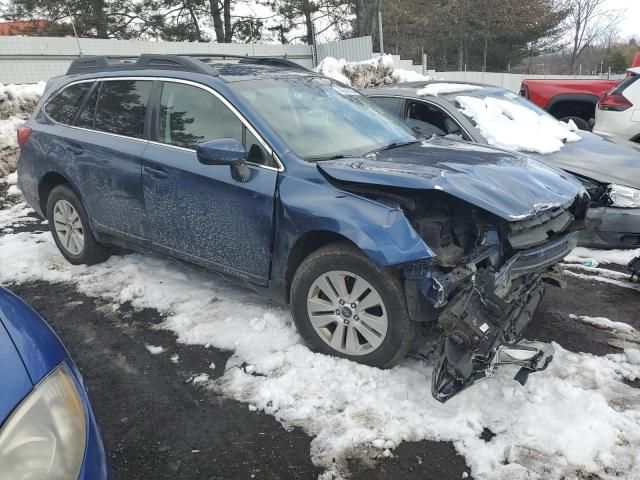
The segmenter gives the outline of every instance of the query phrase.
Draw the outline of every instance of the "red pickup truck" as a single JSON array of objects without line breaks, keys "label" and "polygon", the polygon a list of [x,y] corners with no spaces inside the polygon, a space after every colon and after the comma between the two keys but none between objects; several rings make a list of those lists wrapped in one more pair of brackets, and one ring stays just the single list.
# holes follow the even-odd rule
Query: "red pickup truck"
[{"label": "red pickup truck", "polygon": [[[603,95],[618,84],[620,80],[591,79],[585,80],[566,80],[554,79],[544,80],[524,79],[520,88],[520,95],[544,109],[560,120],[573,120],[580,129],[590,130],[594,122],[596,104]],[[637,53],[631,62],[630,68],[640,66],[640,53]]]}]

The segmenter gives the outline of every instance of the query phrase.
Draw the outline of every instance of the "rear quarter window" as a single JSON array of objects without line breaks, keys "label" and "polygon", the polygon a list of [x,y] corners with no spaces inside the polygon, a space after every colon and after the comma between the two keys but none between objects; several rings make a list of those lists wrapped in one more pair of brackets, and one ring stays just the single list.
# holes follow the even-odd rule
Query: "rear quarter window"
[{"label": "rear quarter window", "polygon": [[91,87],[92,82],[86,82],[69,86],[55,96],[48,103],[45,108],[45,112],[50,118],[59,123],[66,124],[70,124],[78,107],[81,103],[84,96]]},{"label": "rear quarter window", "polygon": [[144,133],[145,116],[153,81],[119,80],[112,81],[102,81],[96,107],[94,126],[95,130],[136,138],[142,138]]}]

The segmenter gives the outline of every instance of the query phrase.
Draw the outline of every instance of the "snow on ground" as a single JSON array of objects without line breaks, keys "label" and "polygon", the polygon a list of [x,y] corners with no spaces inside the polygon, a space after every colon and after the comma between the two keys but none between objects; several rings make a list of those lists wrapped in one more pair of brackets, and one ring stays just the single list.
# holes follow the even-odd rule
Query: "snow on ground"
[{"label": "snow on ground", "polygon": [[579,315],[570,314],[568,317],[574,320],[589,324],[600,328],[617,330],[627,332],[632,332],[636,330],[628,323],[612,321],[610,319],[602,317],[594,317]]},{"label": "snow on ground", "polygon": [[485,137],[489,144],[502,148],[513,150],[533,152],[544,154],[555,152],[561,149],[565,142],[578,142],[582,138],[574,131],[572,126],[556,120],[545,114],[541,116],[534,111],[513,102],[491,97],[479,98],[468,96],[457,96],[456,100],[464,114],[473,119],[477,127]]},{"label": "snow on ground", "polygon": [[448,83],[434,83],[425,86],[417,91],[416,94],[420,96],[434,95],[434,96],[477,90],[484,88],[480,86],[466,84]]},{"label": "snow on ground", "polygon": [[16,132],[18,127],[22,125],[35,106],[43,92],[45,86],[45,82],[40,82],[36,84],[14,85],[4,85],[0,83],[0,178],[12,172],[15,168],[18,156],[18,148]]},{"label": "snow on ground", "polygon": [[571,263],[583,263],[591,259],[592,259],[601,264],[614,264],[626,266],[633,258],[640,256],[640,249],[624,250],[601,250],[578,247],[571,252],[571,254],[566,257],[564,261]]},{"label": "snow on ground", "polygon": [[317,72],[351,86],[355,88],[365,88],[412,81],[429,80],[429,77],[423,75],[413,71],[394,68],[394,63],[391,55],[382,55],[382,56],[368,60],[357,62],[349,62],[344,59],[337,59],[332,57],[328,57],[322,60],[316,68]]},{"label": "snow on ground", "polygon": [[[58,252],[49,233],[19,233],[0,236],[0,283],[33,281],[72,282],[83,293],[119,304],[130,302],[136,308],[155,308],[167,318],[161,326],[177,333],[179,342],[208,345],[232,351],[223,376],[214,382],[198,374],[199,385],[216,390],[274,416],[286,426],[299,426],[314,437],[311,447],[312,460],[332,474],[344,474],[346,457],[390,454],[400,442],[425,439],[451,441],[466,460],[475,479],[487,479],[632,478],[640,477],[640,391],[622,382],[640,377],[640,351],[632,349],[602,357],[572,353],[555,344],[556,356],[547,370],[531,375],[524,387],[513,380],[516,368],[503,368],[493,377],[470,388],[443,406],[430,397],[431,367],[411,358],[392,370],[380,370],[333,357],[316,354],[303,345],[287,311],[246,290],[234,287],[214,276],[152,256],[137,255],[115,256],[103,264],[90,267],[69,265]],[[487,443],[479,437],[485,427],[498,435]]]},{"label": "snow on ground", "polygon": [[42,81],[35,84],[9,85],[0,84],[0,119],[7,118],[20,114],[30,114],[41,96],[44,90],[46,83]]}]

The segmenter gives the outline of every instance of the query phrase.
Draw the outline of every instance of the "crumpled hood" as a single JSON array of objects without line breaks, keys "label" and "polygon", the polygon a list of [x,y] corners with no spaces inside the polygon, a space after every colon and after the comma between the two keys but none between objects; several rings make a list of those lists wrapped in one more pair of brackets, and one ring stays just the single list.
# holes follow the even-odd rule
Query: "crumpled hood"
[{"label": "crumpled hood", "polygon": [[584,190],[580,183],[571,175],[548,166],[530,157],[486,146],[437,138],[422,142],[382,151],[374,155],[356,159],[344,159],[318,162],[318,168],[328,176],[338,181],[413,189],[440,190],[510,221],[522,220],[546,209],[570,204]]},{"label": "crumpled hood", "polygon": [[623,146],[590,132],[580,131],[581,141],[567,144],[559,151],[548,155],[541,155],[539,158],[551,165],[581,176],[603,183],[614,183],[640,189],[640,150],[631,146]]}]

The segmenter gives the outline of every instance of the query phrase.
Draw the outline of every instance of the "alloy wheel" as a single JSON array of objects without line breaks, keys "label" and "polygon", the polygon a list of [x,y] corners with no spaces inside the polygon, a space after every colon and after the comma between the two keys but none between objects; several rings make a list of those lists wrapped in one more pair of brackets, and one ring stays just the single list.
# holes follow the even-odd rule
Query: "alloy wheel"
[{"label": "alloy wheel", "polygon": [[61,245],[68,253],[75,256],[80,255],[83,249],[85,240],[84,233],[84,228],[78,213],[71,203],[66,200],[62,199],[55,203],[53,212],[54,224],[54,229]]},{"label": "alloy wheel", "polygon": [[307,312],[312,326],[321,339],[334,349],[344,354],[356,356],[370,353],[376,350],[384,341],[388,327],[387,310],[380,295],[368,281],[355,273],[344,271],[329,271],[321,275],[312,283],[307,296]]}]

